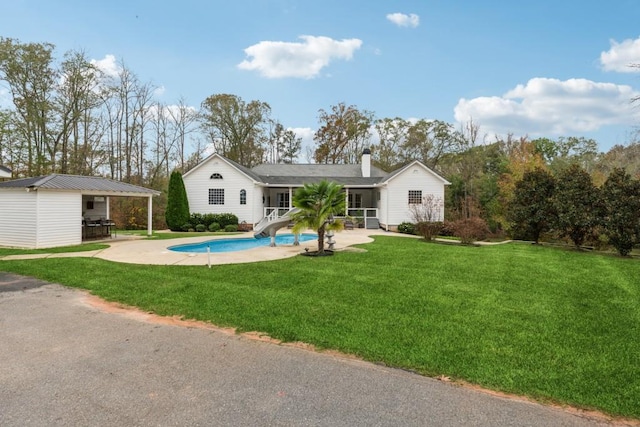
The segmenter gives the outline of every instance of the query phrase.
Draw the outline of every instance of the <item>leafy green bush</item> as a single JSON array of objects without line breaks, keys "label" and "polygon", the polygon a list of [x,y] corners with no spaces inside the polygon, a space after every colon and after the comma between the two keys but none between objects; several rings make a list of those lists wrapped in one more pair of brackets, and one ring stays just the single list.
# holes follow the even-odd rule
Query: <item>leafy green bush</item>
[{"label": "leafy green bush", "polygon": [[216,222],[218,222],[219,223],[221,227],[226,229],[227,224],[228,225],[232,225],[236,226],[236,230],[237,232],[238,218],[235,214],[229,213],[222,213],[217,215]]},{"label": "leafy green bush", "polygon": [[213,223],[209,224],[208,229],[211,232],[216,232],[220,230],[221,228],[220,224],[216,222],[211,222]]},{"label": "leafy green bush", "polygon": [[198,232],[202,232],[206,231],[207,228],[206,227],[204,224],[198,224],[195,226],[195,230]]},{"label": "leafy green bush", "polygon": [[233,224],[229,224],[225,226],[224,229],[225,232],[237,232],[238,230],[238,226]]},{"label": "leafy green bush", "polygon": [[203,214],[197,213],[193,213],[190,215],[189,222],[195,226],[199,225],[200,224],[204,224],[203,218]]},{"label": "leafy green bush", "polygon": [[189,206],[185,188],[181,173],[179,171],[175,171],[171,173],[168,189],[168,194],[167,205],[165,213],[165,221],[170,230],[175,231],[180,231],[183,224],[189,221]]},{"label": "leafy green bush", "polygon": [[415,234],[415,225],[409,222],[403,222],[398,225],[398,232],[406,234]]},{"label": "leafy green bush", "polygon": [[219,213],[221,214],[211,213],[204,214],[198,213],[194,213],[190,215],[189,222],[195,226],[199,224],[205,225],[206,230],[212,223],[218,223],[221,228],[224,228],[228,225],[238,225],[238,217],[231,213]]},{"label": "leafy green bush", "polygon": [[213,223],[217,222],[216,216],[217,215],[212,213],[202,214],[202,223],[207,227],[208,227]]},{"label": "leafy green bush", "polygon": [[179,230],[175,230],[177,231],[181,231],[188,232],[188,231],[193,229],[193,225],[189,223],[184,223],[180,228]]}]

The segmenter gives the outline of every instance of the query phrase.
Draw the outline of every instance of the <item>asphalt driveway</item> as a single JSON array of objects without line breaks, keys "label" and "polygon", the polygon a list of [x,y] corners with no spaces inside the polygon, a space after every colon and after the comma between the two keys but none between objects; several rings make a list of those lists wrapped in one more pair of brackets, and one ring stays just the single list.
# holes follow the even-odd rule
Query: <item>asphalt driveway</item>
[{"label": "asphalt driveway", "polygon": [[0,425],[5,426],[195,426],[258,425],[281,426],[584,426],[608,425],[602,420],[596,420],[559,409],[519,400],[502,398],[406,372],[352,359],[259,341],[218,331],[152,323],[122,314],[108,313],[88,304],[86,293],[32,279],[0,272]]}]

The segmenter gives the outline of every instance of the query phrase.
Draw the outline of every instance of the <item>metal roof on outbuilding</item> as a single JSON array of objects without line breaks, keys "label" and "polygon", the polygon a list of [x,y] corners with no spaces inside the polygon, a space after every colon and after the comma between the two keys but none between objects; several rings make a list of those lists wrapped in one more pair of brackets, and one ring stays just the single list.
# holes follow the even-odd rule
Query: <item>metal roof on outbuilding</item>
[{"label": "metal roof on outbuilding", "polygon": [[49,175],[29,178],[17,179],[8,181],[0,182],[0,188],[12,188],[45,189],[64,190],[91,191],[109,193],[116,195],[119,193],[147,195],[160,195],[158,191],[135,185],[112,180],[107,178],[60,174],[53,174]]}]

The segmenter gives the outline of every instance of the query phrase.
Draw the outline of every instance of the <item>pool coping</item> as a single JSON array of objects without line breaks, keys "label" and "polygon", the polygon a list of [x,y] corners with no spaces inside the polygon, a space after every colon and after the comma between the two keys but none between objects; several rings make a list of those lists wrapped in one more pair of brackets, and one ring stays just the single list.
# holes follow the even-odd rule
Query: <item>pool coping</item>
[{"label": "pool coping", "polygon": [[[203,242],[209,240],[230,239],[248,237],[253,237],[252,231],[228,236],[214,237],[210,236],[181,238],[168,240],[138,240],[116,241],[110,243],[110,247],[89,256],[116,262],[134,264],[165,265],[212,265],[246,263],[268,261],[293,257],[307,250],[317,250],[317,240],[302,242],[299,246],[287,245],[281,245],[274,247],[261,247],[234,252],[202,253],[179,252],[171,251],[168,247],[182,244]],[[336,250],[342,250],[347,247],[357,244],[371,243],[373,239],[369,236],[378,235],[408,236],[382,230],[360,229],[354,230],[344,230],[335,234]],[[292,231],[284,229],[278,232],[287,234]],[[83,256],[77,252],[75,256]]]},{"label": "pool coping", "polygon": [[[169,245],[167,249],[172,251],[186,253],[207,253],[205,244],[209,243],[213,244],[226,241],[235,241],[249,242],[251,243],[246,247],[235,251],[244,251],[261,247],[270,246],[271,238],[263,238],[257,239],[253,236],[248,236],[244,235],[236,235],[231,238],[217,238],[220,236],[210,236],[210,238],[200,242],[193,242]],[[300,241],[301,244],[306,243],[309,241],[317,242],[317,233],[305,232],[299,236],[306,239]],[[285,233],[277,233],[277,239],[285,235],[289,240],[293,240],[293,233],[289,232],[290,233],[283,232]],[[199,250],[180,250],[177,248],[186,246],[200,246]],[[276,246],[290,246],[293,244],[288,242],[276,241]],[[213,254],[225,253],[234,251],[226,250],[222,251],[218,251],[214,249],[210,251]]]}]

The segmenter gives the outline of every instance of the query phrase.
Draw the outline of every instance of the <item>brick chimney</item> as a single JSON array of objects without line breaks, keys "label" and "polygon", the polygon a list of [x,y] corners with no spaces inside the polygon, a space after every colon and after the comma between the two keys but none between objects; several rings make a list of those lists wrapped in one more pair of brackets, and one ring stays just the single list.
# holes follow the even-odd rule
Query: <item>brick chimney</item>
[{"label": "brick chimney", "polygon": [[365,148],[362,155],[361,168],[362,173],[362,177],[370,177],[371,175],[371,152],[369,148]]}]

